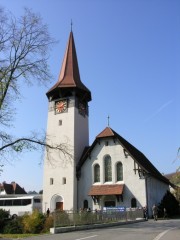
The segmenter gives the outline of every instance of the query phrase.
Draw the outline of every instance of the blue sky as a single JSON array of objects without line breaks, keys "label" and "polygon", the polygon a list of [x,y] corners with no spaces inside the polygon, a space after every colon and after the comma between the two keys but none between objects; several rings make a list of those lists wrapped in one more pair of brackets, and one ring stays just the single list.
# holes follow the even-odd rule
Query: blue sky
[{"label": "blue sky", "polygon": [[[107,116],[110,115],[110,127],[141,151],[155,166],[161,173],[169,173],[175,171],[180,162],[177,158],[177,151],[180,145],[180,112],[179,108],[180,98],[180,20],[180,0],[66,0],[15,0],[0,0],[0,5],[11,11],[14,15],[19,16],[23,13],[23,7],[28,7],[40,14],[47,25],[52,36],[59,41],[52,50],[49,61],[51,71],[54,77],[47,87],[34,85],[33,87],[21,86],[23,98],[15,103],[16,111],[13,133],[20,136],[27,135],[32,131],[46,131],[48,101],[45,94],[57,80],[70,31],[72,18],[73,24],[73,29],[81,78],[85,85],[91,90],[92,100],[89,104],[89,110],[90,144],[95,138],[108,124]],[[9,159],[9,163],[4,166],[4,170],[0,177],[0,182],[4,181],[8,182],[15,181],[27,190],[34,190],[38,191],[42,189],[43,170],[42,157],[41,153],[34,152],[21,155],[18,159]]]}]

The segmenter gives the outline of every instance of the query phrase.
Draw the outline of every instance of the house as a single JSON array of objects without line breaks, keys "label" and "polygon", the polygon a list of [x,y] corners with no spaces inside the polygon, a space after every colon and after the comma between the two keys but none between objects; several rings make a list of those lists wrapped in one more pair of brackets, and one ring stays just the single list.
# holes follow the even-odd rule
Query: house
[{"label": "house", "polygon": [[[47,125],[47,143],[56,146],[61,143],[62,152],[50,149],[45,154],[44,166],[43,193],[43,203],[44,213],[48,207],[51,212],[57,209],[64,210],[77,210],[81,208],[88,208],[100,210],[109,207],[130,207],[134,208],[147,206],[150,214],[152,205],[159,203],[169,188],[169,180],[160,173],[146,157],[146,156],[130,143],[108,126],[99,133],[91,145],[89,143],[89,108],[88,104],[92,99],[90,90],[81,82],[73,33],[71,30],[58,80],[46,94],[49,102]],[[69,155],[64,154],[68,148],[72,157],[70,160]]]},{"label": "house", "polygon": [[25,190],[19,186],[20,185],[14,182],[12,182],[9,184],[5,182],[1,183],[0,184],[0,195],[4,195],[19,194],[27,194]]}]

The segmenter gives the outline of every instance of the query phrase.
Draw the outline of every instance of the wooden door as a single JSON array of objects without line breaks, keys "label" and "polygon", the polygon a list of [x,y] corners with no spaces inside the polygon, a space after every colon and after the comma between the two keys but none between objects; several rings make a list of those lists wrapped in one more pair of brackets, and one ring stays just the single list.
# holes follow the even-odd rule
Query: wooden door
[{"label": "wooden door", "polygon": [[63,208],[63,202],[56,202],[56,210],[61,210],[62,212]]}]

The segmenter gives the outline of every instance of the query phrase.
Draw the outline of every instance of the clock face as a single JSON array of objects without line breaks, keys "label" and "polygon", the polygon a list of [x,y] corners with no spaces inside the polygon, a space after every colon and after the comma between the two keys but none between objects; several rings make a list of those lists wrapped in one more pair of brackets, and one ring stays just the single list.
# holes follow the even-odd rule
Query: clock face
[{"label": "clock face", "polygon": [[65,111],[67,107],[67,101],[65,100],[59,100],[61,101],[57,101],[55,104],[55,109],[56,113],[61,113]]}]

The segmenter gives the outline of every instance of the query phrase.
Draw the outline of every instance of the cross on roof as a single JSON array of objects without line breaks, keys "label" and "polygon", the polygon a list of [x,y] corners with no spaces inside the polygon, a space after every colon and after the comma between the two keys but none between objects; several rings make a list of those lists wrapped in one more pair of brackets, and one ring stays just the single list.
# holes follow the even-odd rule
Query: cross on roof
[{"label": "cross on roof", "polygon": [[109,127],[109,122],[110,116],[108,115],[107,119],[108,117],[108,125]]}]

